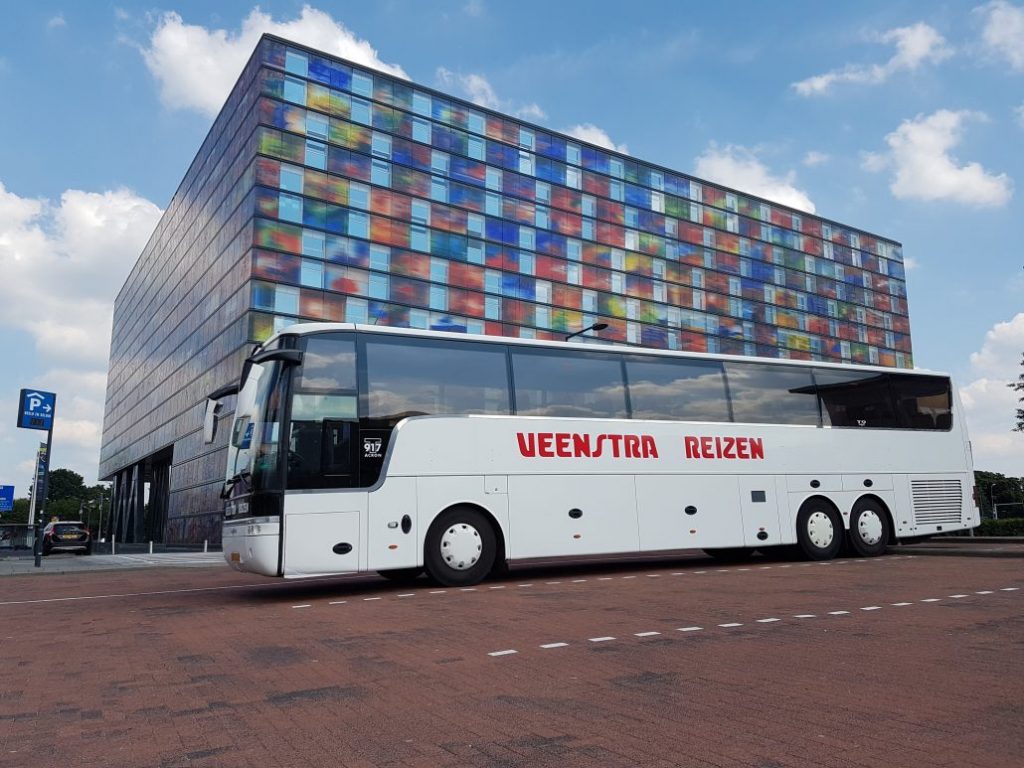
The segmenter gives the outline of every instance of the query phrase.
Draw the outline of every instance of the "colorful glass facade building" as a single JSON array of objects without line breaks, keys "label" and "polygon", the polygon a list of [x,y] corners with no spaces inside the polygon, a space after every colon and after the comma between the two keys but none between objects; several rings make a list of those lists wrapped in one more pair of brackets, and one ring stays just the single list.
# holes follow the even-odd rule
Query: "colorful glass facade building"
[{"label": "colorful glass facade building", "polygon": [[[202,406],[206,394],[236,377],[248,348],[298,319],[344,321],[536,338],[558,338],[596,322],[607,322],[601,340],[673,349],[912,367],[903,257],[898,243],[596,146],[271,36],[264,35],[116,302],[100,475],[115,478],[118,491],[114,519],[124,538],[219,539],[219,491],[225,450],[201,444]],[[143,513],[142,488],[151,482],[149,515]]]}]

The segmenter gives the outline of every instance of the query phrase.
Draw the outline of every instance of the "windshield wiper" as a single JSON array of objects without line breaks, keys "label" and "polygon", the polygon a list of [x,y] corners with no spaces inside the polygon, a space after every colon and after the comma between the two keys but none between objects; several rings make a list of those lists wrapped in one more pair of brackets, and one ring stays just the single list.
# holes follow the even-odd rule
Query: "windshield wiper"
[{"label": "windshield wiper", "polygon": [[220,493],[220,498],[226,500],[230,498],[235,484],[242,481],[245,481],[250,484],[251,491],[251,472],[244,470],[237,473],[227,480],[225,482]]}]

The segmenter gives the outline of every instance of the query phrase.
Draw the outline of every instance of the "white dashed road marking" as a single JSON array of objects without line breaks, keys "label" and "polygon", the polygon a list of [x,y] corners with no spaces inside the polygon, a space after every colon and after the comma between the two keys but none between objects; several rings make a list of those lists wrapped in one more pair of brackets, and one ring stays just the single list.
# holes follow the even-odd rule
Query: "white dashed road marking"
[{"label": "white dashed road marking", "polygon": [[519,652],[513,649],[500,650],[502,651],[489,652],[488,655],[494,657],[516,654]]},{"label": "white dashed road marking", "polygon": [[758,619],[757,622],[760,623],[771,623],[780,621],[780,619],[776,618],[767,618],[763,619]]},{"label": "white dashed road marking", "polygon": [[703,627],[695,626],[690,626],[686,627],[682,627],[677,630],[681,632],[691,632],[700,631]]},{"label": "white dashed road marking", "polygon": [[828,612],[830,616],[831,615],[848,615],[850,611],[840,610],[838,611],[832,611]]},{"label": "white dashed road marking", "polygon": [[552,649],[556,648],[567,647],[569,643],[561,642],[554,642],[556,643],[551,643],[540,645],[540,648],[545,649]]},{"label": "white dashed road marking", "polygon": [[794,615],[794,618],[803,619],[810,618],[814,618],[817,616],[814,614],[801,614],[797,615]]},{"label": "white dashed road marking", "polygon": [[654,631],[635,633],[635,637],[644,637],[657,636],[661,634],[660,632]]},{"label": "white dashed road marking", "polygon": [[730,628],[742,626],[742,623],[732,622],[728,623],[719,624],[718,626],[724,628]]},{"label": "white dashed road marking", "polygon": [[863,607],[859,610],[866,611],[871,611],[880,610],[882,606],[869,606],[867,607]]},{"label": "white dashed road marking", "polygon": [[293,605],[292,608],[310,608],[312,604],[300,604],[298,605]]},{"label": "white dashed road marking", "polygon": [[894,607],[901,607],[908,606],[914,604],[911,602],[899,602],[890,604]]},{"label": "white dashed road marking", "polygon": [[612,641],[617,638],[610,636],[602,636],[604,637],[589,638],[589,641],[595,643]]}]

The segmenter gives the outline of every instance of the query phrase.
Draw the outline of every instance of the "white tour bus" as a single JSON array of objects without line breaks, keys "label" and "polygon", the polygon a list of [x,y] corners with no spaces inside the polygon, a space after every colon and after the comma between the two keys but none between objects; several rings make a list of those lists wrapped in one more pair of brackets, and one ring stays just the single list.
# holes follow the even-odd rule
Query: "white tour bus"
[{"label": "white tour bus", "polygon": [[956,391],[947,375],[876,367],[672,352],[605,345],[549,342],[318,322],[291,326],[269,339],[246,361],[240,383],[210,395],[205,433],[212,442],[221,398],[237,393],[225,484],[224,557],[234,569],[271,576],[298,577],[374,571],[396,579],[426,573],[444,585],[472,585],[512,561],[534,558],[693,549],[733,559],[769,546],[794,545],[809,559],[831,559],[846,545],[859,556],[881,555],[888,543],[978,526],[970,448]]}]

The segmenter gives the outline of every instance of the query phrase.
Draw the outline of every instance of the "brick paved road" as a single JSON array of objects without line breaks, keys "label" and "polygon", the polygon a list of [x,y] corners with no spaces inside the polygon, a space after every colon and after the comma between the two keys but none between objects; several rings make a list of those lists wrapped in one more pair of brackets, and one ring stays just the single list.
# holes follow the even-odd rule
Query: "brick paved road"
[{"label": "brick paved road", "polygon": [[154,570],[0,578],[0,765],[7,766],[550,766],[1024,766],[1024,576],[1020,560],[895,556],[866,560],[838,560],[826,565],[757,559],[725,568],[702,558],[629,565],[516,571],[510,579],[467,590],[395,586],[368,577],[292,583],[246,577],[222,569]]}]

